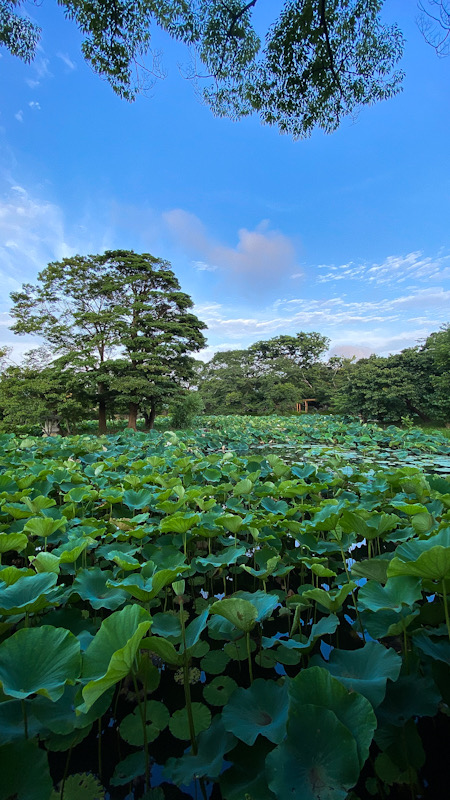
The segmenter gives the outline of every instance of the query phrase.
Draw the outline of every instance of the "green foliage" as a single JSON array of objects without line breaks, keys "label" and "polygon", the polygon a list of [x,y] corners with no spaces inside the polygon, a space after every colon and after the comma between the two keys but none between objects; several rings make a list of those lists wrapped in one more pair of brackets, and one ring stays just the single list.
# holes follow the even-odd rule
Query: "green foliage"
[{"label": "green foliage", "polygon": [[[398,786],[423,794],[430,747],[421,717],[438,717],[439,729],[446,733],[450,647],[448,596],[450,536],[450,482],[426,472],[431,469],[450,474],[450,445],[444,437],[316,415],[287,418],[203,418],[203,428],[176,433],[120,434],[99,439],[86,435],[61,438],[0,436],[0,683],[0,799],[56,796],[125,797],[133,780],[136,800],[151,797],[150,752],[166,752],[164,779],[181,786],[200,777],[217,783],[224,799],[345,798],[363,780],[388,795]],[[121,745],[122,757],[111,749],[112,770],[101,769],[108,726]],[[54,771],[55,757],[69,758],[65,788]],[[92,774],[72,772],[87,753]]]},{"label": "green foliage", "polygon": [[171,405],[169,410],[171,414],[171,427],[176,430],[190,427],[194,420],[194,418],[202,412],[204,407],[202,399],[198,393],[194,392],[189,392],[180,395]]},{"label": "green foliage", "polygon": [[[107,79],[116,93],[132,101],[138,92],[147,89],[162,72],[158,56],[147,68],[144,57],[151,52],[151,28],[155,25],[193,49],[202,67],[201,71],[212,80],[204,88],[203,97],[216,114],[238,118],[257,111],[262,122],[277,125],[281,131],[300,137],[308,136],[317,125],[328,132],[336,129],[344,116],[356,113],[360,107],[391,96],[399,92],[403,73],[394,71],[403,51],[403,37],[395,25],[385,26],[381,20],[382,0],[285,0],[270,22],[263,47],[251,17],[258,0],[234,0],[225,4],[219,0],[209,0],[199,3],[194,0],[140,0],[131,4],[121,0],[112,8],[79,0],[59,0],[67,16],[74,19],[85,37],[82,46],[83,55],[96,72]],[[35,51],[38,29],[13,11],[14,3],[3,0],[3,29],[0,40],[17,55],[30,61]]]}]

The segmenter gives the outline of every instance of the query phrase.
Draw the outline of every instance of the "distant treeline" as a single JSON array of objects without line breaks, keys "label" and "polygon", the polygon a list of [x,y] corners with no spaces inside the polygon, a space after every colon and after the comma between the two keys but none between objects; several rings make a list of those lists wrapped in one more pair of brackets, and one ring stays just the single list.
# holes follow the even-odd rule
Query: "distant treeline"
[{"label": "distant treeline", "polygon": [[441,330],[430,335],[424,343],[387,357],[373,356],[358,360],[335,356],[324,360],[330,341],[319,333],[300,333],[295,336],[280,336],[256,343],[247,349],[219,352],[206,364],[197,361],[199,391],[206,413],[213,414],[239,413],[248,414],[292,413],[300,401],[314,398],[315,402],[309,404],[309,410],[359,415],[365,420],[377,420],[383,422],[420,421],[446,422],[450,417],[450,324]]},{"label": "distant treeline", "polygon": [[[424,343],[387,357],[373,356],[358,360],[334,356],[325,360],[330,341],[318,332],[301,332],[294,336],[283,335],[256,343],[244,350],[232,350],[218,353],[207,363],[184,356],[191,369],[171,371],[169,354],[165,378],[149,369],[145,371],[146,390],[140,385],[135,397],[131,386],[113,383],[115,362],[104,363],[102,376],[105,386],[111,386],[107,398],[108,419],[126,417],[129,404],[135,401],[143,426],[152,427],[156,413],[172,413],[172,427],[182,427],[191,423],[194,415],[204,410],[207,414],[294,414],[300,401],[309,400],[309,411],[359,415],[362,419],[391,423],[429,421],[442,424],[450,420],[450,324],[441,330],[430,335]],[[98,401],[98,376],[81,362],[79,367],[51,360],[51,355],[43,348],[31,352],[21,366],[5,364],[0,379],[0,430],[27,430],[54,422],[55,429],[74,433],[86,421],[96,418]]]}]

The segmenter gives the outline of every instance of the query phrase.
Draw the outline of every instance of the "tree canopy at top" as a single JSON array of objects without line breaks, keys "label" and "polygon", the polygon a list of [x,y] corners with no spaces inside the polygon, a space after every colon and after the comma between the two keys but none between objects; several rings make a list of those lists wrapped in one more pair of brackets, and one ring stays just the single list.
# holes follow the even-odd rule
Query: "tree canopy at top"
[{"label": "tree canopy at top", "polygon": [[[96,72],[107,79],[116,93],[131,101],[144,87],[151,70],[142,65],[142,59],[151,52],[151,27],[156,25],[192,49],[195,62],[202,66],[190,76],[208,79],[202,95],[215,114],[237,118],[257,112],[263,123],[278,125],[280,131],[305,138],[317,126],[328,132],[335,130],[344,116],[354,114],[363,106],[394,95],[400,90],[403,73],[395,69],[403,50],[403,37],[396,25],[384,25],[380,17],[383,0],[288,0],[275,4],[278,8],[262,43],[252,16],[259,0],[115,0],[114,4],[102,0],[58,0],[85,36],[82,48],[84,56]],[[40,28],[15,12],[21,0],[0,0],[0,41],[16,55],[28,61],[34,57]]]}]

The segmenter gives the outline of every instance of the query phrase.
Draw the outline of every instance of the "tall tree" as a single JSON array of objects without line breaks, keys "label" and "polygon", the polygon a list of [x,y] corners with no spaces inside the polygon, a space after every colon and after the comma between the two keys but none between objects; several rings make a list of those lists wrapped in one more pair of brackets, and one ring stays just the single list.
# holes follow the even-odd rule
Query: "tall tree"
[{"label": "tall tree", "polygon": [[[59,0],[67,15],[75,21],[86,38],[82,45],[83,54],[94,70],[107,79],[116,93],[130,101],[161,74],[158,58],[154,54],[149,67],[142,66],[146,55],[151,55],[151,27],[156,25],[193,50],[202,75],[210,79],[202,94],[215,114],[238,118],[257,111],[263,123],[273,124],[296,137],[308,136],[317,125],[328,132],[336,129],[345,115],[353,115],[363,106],[391,96],[400,90],[403,73],[394,70],[403,50],[403,36],[397,27],[384,25],[380,16],[384,0],[287,0],[274,4],[276,11],[265,34],[264,46],[251,17],[259,0],[115,0],[114,4],[102,0]],[[16,13],[21,0],[0,0],[0,40],[14,53],[29,61],[34,56],[40,29]]]},{"label": "tall tree", "polygon": [[175,385],[177,376],[185,377],[188,361],[188,351],[201,349],[205,341],[201,331],[206,326],[189,311],[192,306],[192,299],[180,290],[179,283],[168,262],[150,255],[121,251],[108,251],[101,255],[77,256],[49,264],[38,276],[37,286],[25,285],[22,290],[11,294],[14,305],[10,313],[17,320],[12,328],[16,333],[35,333],[43,336],[61,363],[94,376],[97,388],[96,395],[99,412],[99,431],[106,432],[107,403],[120,393],[129,405],[129,426],[135,428],[137,413],[144,398],[153,397],[151,386],[167,385],[169,378]]}]

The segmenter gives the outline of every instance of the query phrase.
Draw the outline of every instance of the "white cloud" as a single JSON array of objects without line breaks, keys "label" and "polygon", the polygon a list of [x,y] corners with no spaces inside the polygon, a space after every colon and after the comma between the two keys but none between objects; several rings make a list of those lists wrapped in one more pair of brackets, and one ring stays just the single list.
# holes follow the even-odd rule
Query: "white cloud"
[{"label": "white cloud", "polygon": [[28,103],[29,107],[36,110],[41,110],[41,107],[38,101],[32,101]]},{"label": "white cloud", "polygon": [[16,120],[20,122],[23,122],[23,110],[20,110],[14,115]]},{"label": "white cloud", "polygon": [[207,271],[212,272],[217,270],[218,269],[217,265],[212,265],[205,263],[207,262],[199,261],[193,261],[192,264],[193,268],[198,271]]},{"label": "white cloud", "polygon": [[76,69],[76,64],[72,61],[67,53],[58,52],[57,57],[62,60],[62,61],[69,70],[72,71]]},{"label": "white cloud", "polygon": [[356,264],[352,262],[338,266],[319,265],[317,269],[327,269],[328,271],[318,277],[317,283],[325,283],[343,280],[354,281],[364,281],[364,285],[381,286],[393,286],[403,283],[408,280],[415,280],[421,282],[426,282],[445,279],[450,277],[450,255],[439,255],[435,258],[425,257],[421,251],[414,251],[402,256],[388,256],[381,264]]},{"label": "white cloud", "polygon": [[36,88],[40,85],[40,81],[27,78],[25,81],[28,86],[32,89]]},{"label": "white cloud", "polygon": [[232,246],[219,241],[210,235],[198,217],[181,209],[174,209],[163,214],[163,218],[171,234],[179,245],[196,257],[197,263],[216,266],[235,281],[251,284],[254,294],[269,290],[284,277],[294,270],[300,276],[293,242],[278,230],[271,229],[268,221],[262,221],[253,231],[243,227],[239,229],[236,244]]}]

